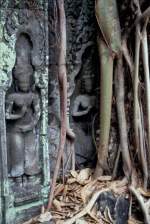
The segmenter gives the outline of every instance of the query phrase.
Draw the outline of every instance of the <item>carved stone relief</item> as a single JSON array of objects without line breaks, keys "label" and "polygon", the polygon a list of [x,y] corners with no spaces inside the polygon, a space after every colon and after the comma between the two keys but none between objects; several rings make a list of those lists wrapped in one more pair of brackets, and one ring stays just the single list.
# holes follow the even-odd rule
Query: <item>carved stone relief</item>
[{"label": "carved stone relief", "polygon": [[[11,6],[11,1],[6,1],[0,10],[0,32],[2,37],[0,45],[1,50],[0,57],[0,92],[2,100],[0,107],[1,116],[0,121],[1,127],[0,136],[1,181],[2,197],[4,201],[0,202],[0,206],[3,211],[0,221],[1,224],[12,223],[19,224],[38,212],[41,206],[46,202],[48,195],[50,183],[50,167],[48,145],[48,68],[49,59],[48,54],[48,35],[47,22],[48,18],[47,13],[47,3],[42,1],[42,7],[38,7],[33,9],[31,5],[26,5],[24,1],[14,1]],[[28,208],[26,211],[26,205]]]},{"label": "carved stone relief", "polygon": [[[75,1],[65,0],[66,5],[67,27],[68,30],[67,35],[67,58],[68,78],[69,86],[68,91],[68,95],[71,99],[70,106],[70,119],[71,125],[76,135],[75,145],[76,161],[76,166],[79,168],[88,164],[91,165],[93,160],[96,155],[96,152],[92,136],[92,127],[93,118],[97,112],[97,108],[94,106],[98,105],[96,101],[96,97],[98,93],[98,69],[96,63],[97,52],[96,49],[96,24],[94,12],[94,1]],[[93,159],[91,161],[92,155],[94,155]]]},{"label": "carved stone relief", "polygon": [[38,141],[36,135],[36,127],[40,118],[40,97],[34,86],[35,85],[33,73],[34,73],[33,66],[31,65],[31,61],[30,44],[28,38],[22,34],[18,39],[16,45],[16,53],[17,51],[16,60],[16,64],[14,68],[12,73],[13,77],[14,89],[11,93],[7,94],[6,101],[6,106],[7,132],[8,154],[10,158],[8,161],[11,161],[7,164],[10,166],[10,176],[18,178],[23,177],[23,175],[31,176],[39,173],[40,170],[38,166]]}]

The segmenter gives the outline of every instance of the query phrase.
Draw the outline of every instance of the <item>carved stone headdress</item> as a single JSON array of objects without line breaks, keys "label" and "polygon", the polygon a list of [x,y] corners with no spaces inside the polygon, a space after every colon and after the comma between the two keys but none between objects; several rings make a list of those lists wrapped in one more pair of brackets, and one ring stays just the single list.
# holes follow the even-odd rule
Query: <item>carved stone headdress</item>
[{"label": "carved stone headdress", "polygon": [[33,76],[33,68],[31,64],[16,64],[13,70],[13,75],[15,79],[17,79],[21,76],[25,77],[26,76]]},{"label": "carved stone headdress", "polygon": [[30,83],[30,87],[33,92],[35,88],[34,77],[33,72],[34,72],[33,68],[31,64],[16,64],[14,68],[13,69],[13,73],[14,87],[16,90],[17,92],[18,90],[18,81],[21,82],[19,81],[23,82],[27,82]]}]

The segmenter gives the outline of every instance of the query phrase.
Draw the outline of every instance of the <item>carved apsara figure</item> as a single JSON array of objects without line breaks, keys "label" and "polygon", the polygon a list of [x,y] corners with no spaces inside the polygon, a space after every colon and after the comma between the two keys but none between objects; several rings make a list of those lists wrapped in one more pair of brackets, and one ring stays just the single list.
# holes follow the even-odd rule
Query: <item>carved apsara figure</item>
[{"label": "carved apsara figure", "polygon": [[10,168],[10,177],[20,177],[25,174],[31,176],[39,173],[40,171],[39,167],[38,154],[38,146],[35,129],[40,117],[40,101],[38,93],[34,89],[33,68],[31,64],[20,64],[22,65],[17,64],[13,70],[13,78],[15,86],[15,91],[7,95],[6,102],[6,108],[7,130],[7,134],[8,150],[9,156],[8,160]]}]

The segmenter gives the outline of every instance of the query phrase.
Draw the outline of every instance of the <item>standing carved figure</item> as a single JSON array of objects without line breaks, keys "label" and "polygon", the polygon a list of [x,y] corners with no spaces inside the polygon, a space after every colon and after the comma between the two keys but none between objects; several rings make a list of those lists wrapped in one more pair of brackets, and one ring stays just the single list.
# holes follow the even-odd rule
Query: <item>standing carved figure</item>
[{"label": "standing carved figure", "polygon": [[31,64],[16,64],[13,70],[13,77],[15,88],[14,92],[7,95],[6,102],[6,108],[7,130],[7,134],[8,152],[9,156],[8,160],[10,176],[18,178],[25,174],[30,177],[31,176],[40,173],[38,158],[38,143],[36,135],[35,128],[39,120],[40,116],[40,101],[38,93],[34,89],[33,68]]}]

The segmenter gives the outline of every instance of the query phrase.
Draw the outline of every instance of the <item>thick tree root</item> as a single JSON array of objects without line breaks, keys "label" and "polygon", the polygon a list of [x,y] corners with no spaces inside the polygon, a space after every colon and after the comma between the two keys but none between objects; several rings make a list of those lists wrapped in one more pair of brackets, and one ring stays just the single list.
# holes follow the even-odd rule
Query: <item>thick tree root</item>
[{"label": "thick tree root", "polygon": [[134,196],[136,197],[137,201],[138,201],[143,213],[144,217],[144,223],[146,224],[150,224],[150,216],[149,212],[150,206],[150,200],[149,200],[146,202],[145,203],[144,199],[138,191],[137,189],[136,189],[132,186],[130,186],[129,189]]},{"label": "thick tree root", "polygon": [[74,141],[75,136],[71,129],[68,127],[67,112],[67,84],[66,65],[66,21],[64,8],[64,4],[63,0],[59,0],[59,16],[60,22],[59,20],[60,26],[60,46],[59,61],[58,66],[59,66],[58,70],[58,75],[60,94],[60,101],[61,123],[60,140],[59,144],[58,153],[54,174],[52,181],[51,188],[48,205],[47,210],[48,211],[51,207],[54,195],[55,188],[56,182],[60,167],[61,160],[63,156],[64,149],[66,141],[66,136],[68,136],[71,141]]},{"label": "thick tree root", "polygon": [[110,189],[106,188],[107,189],[103,189],[94,193],[94,194],[88,203],[82,211],[78,213],[73,217],[65,221],[65,224],[72,224],[78,219],[79,219],[89,213],[90,213],[90,212],[93,207],[95,203],[99,197],[103,192],[110,191]]}]

